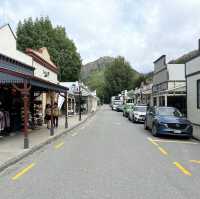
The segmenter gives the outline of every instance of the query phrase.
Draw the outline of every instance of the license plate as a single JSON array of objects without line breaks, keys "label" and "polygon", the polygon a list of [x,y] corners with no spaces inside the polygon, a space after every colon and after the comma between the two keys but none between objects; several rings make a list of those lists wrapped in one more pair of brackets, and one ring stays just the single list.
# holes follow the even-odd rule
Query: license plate
[{"label": "license plate", "polygon": [[180,134],[181,132],[181,130],[174,130],[175,135],[176,134]]}]

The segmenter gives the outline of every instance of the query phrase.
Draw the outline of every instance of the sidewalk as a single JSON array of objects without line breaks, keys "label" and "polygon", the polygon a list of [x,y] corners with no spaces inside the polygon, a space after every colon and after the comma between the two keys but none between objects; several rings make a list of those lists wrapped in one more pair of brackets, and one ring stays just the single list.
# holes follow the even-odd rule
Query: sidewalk
[{"label": "sidewalk", "polygon": [[62,135],[63,133],[71,130],[80,124],[87,120],[87,118],[91,116],[93,114],[90,114],[86,115],[82,115],[82,120],[80,121],[78,120],[78,116],[72,116],[68,118],[69,129],[65,129],[64,126],[65,122],[64,117],[59,118],[59,128],[55,129],[54,134],[54,136],[50,136],[50,131],[45,127],[47,126],[43,126],[38,130],[34,130],[29,132],[29,149],[23,149],[23,133],[18,134],[14,134],[8,137],[0,137],[0,171],[13,164],[29,154],[32,153],[40,148],[44,145],[51,142],[53,140]]}]

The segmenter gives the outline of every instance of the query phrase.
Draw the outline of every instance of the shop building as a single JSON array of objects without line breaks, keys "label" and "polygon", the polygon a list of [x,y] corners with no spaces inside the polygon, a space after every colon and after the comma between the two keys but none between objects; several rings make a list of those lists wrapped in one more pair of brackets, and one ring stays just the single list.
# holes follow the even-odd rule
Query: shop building
[{"label": "shop building", "polygon": [[[33,58],[17,50],[16,45],[16,38],[12,30],[8,24],[0,28],[0,133],[8,133],[12,131],[18,131],[20,134],[22,129],[24,133],[24,149],[29,147],[28,133],[28,129],[34,127],[34,117],[37,117],[35,111],[34,104],[34,100],[37,96],[36,93],[48,93],[51,97],[50,103],[53,108],[54,101],[54,97],[55,93],[64,93],[66,99],[67,97],[67,88],[51,82],[46,79],[40,77],[34,76],[35,69],[32,64],[33,62]],[[53,109],[51,109],[51,122],[50,135],[54,135],[53,116]],[[66,111],[66,122],[65,126],[68,127],[67,116],[67,109]]]},{"label": "shop building", "polygon": [[[65,87],[69,88],[68,93],[68,114],[71,115],[76,115],[78,113],[77,106],[78,106],[77,101],[78,99],[76,97],[76,92],[78,92],[79,91],[78,82],[62,82],[59,84]],[[65,100],[62,96],[59,96],[58,99],[58,106],[61,110],[63,109],[63,105]]]},{"label": "shop building", "polygon": [[[81,107],[82,113],[86,113],[84,114],[90,113],[96,111],[98,102],[98,99],[96,95],[96,91],[91,92],[88,88],[88,87],[83,84],[83,83],[77,81],[75,82],[62,82],[59,84],[63,86],[69,88],[68,101],[68,109],[69,115],[71,114],[75,114],[79,113],[80,109],[80,105],[81,103]],[[61,110],[64,103],[64,99],[60,96],[59,95],[58,103]]]},{"label": "shop building", "polygon": [[187,115],[188,119],[192,122],[194,128],[193,132],[193,136],[199,139],[200,139],[200,41],[199,44],[199,49],[192,52],[184,56],[187,56],[187,60],[185,65],[186,67],[186,76],[187,94]]},{"label": "shop building", "polygon": [[149,104],[148,105],[152,104],[152,88],[153,84],[152,83],[146,84],[142,83],[141,86],[141,100],[142,104],[147,104],[145,105]]},{"label": "shop building", "polygon": [[[57,84],[58,84],[58,67],[52,62],[48,51],[46,47],[44,47],[37,50],[29,49],[31,48],[26,49],[26,53],[31,57],[32,57],[32,65],[35,69],[34,72],[34,76],[38,77],[52,83]],[[36,97],[35,102],[37,102],[37,104],[41,104],[42,113],[43,117],[44,115],[46,104],[50,104],[51,100],[51,98],[50,93],[46,93],[40,92],[38,93],[34,93],[36,94],[34,95],[39,97]],[[55,94],[54,96],[54,100],[56,103],[58,99],[58,95]]]},{"label": "shop building", "polygon": [[164,55],[160,57],[155,61],[154,62],[154,70],[153,81],[152,94],[153,96],[152,105],[157,106],[171,106],[176,107],[179,109],[184,113],[186,113],[186,88],[185,71],[185,67],[184,60],[178,60],[180,59],[169,61],[171,62],[166,63],[166,55]]}]

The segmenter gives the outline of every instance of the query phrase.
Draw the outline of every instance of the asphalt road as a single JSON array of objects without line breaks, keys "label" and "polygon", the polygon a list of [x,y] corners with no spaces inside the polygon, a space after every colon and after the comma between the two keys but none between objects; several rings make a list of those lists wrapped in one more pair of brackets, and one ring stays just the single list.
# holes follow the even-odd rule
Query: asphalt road
[{"label": "asphalt road", "polygon": [[0,199],[110,199],[168,199],[172,198],[179,199],[196,199],[200,198],[200,142],[193,140],[186,140],[174,138],[153,138],[149,132],[144,130],[142,124],[134,124],[130,122],[119,113],[110,110],[109,106],[105,106],[97,114],[86,123],[73,131],[68,135],[61,138],[55,142],[46,146],[41,150],[28,157],[0,174]]}]

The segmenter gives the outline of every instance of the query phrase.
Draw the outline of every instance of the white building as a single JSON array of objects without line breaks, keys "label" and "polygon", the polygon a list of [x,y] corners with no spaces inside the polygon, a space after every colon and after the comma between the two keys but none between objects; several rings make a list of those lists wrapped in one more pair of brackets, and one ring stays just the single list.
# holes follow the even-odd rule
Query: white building
[{"label": "white building", "polygon": [[193,134],[196,138],[200,139],[200,44],[199,46],[199,50],[192,51],[192,52],[187,55],[188,58],[186,64],[186,71],[187,99],[187,113],[188,119],[192,122],[194,129]]},{"label": "white building", "polygon": [[[38,77],[42,79],[51,83],[58,84],[58,68],[51,60],[50,56],[46,47],[44,47],[37,50],[29,49],[31,48],[26,49],[26,53],[32,58],[32,65],[35,69],[34,72],[34,76]],[[44,115],[46,104],[50,104],[51,102],[51,98],[50,93],[41,93],[40,96],[34,101],[41,102],[42,104],[42,109],[43,115]],[[54,97],[54,101],[57,102],[58,95],[55,95]]]},{"label": "white building", "polygon": [[29,56],[17,50],[16,37],[16,36],[12,30],[9,24],[3,25],[5,26],[0,27],[0,38],[1,36],[0,43],[0,53],[7,56],[19,61],[30,66],[32,66],[32,58]]},{"label": "white building", "polygon": [[[81,88],[81,99],[83,112],[92,112],[96,111],[98,99],[96,95],[96,91],[90,91],[87,86],[86,87],[83,83],[79,83],[78,81],[74,82],[60,82],[60,85],[69,88],[68,94],[68,110],[69,114],[75,114],[79,112],[78,107],[79,109],[79,92]],[[58,102],[60,108],[62,107],[64,102],[64,98],[60,96],[59,95]]]},{"label": "white building", "polygon": [[174,106],[178,108],[183,112],[185,113],[186,111],[186,90],[185,69],[185,61],[182,57],[175,60],[169,61],[171,62],[166,63],[166,56],[164,55],[154,61],[154,66],[153,87],[152,89],[153,93],[153,97],[152,104],[158,106]]}]

